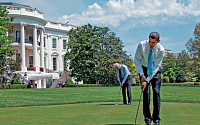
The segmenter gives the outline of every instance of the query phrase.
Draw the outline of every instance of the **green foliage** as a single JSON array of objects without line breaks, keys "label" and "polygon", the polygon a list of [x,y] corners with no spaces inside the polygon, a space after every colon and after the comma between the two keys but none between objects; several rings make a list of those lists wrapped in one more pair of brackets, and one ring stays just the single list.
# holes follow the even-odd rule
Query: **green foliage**
[{"label": "green foliage", "polygon": [[186,86],[199,87],[200,83],[196,82],[186,82],[182,83],[163,83],[160,85],[165,86]]},{"label": "green foliage", "polygon": [[197,81],[200,82],[200,74],[197,74],[196,77],[197,77]]},{"label": "green foliage", "polygon": [[107,27],[101,27],[93,26],[90,24],[81,27],[75,28],[77,29],[72,29],[67,33],[69,36],[70,41],[68,42],[67,47],[69,51],[66,53],[65,58],[69,60],[70,60],[70,62],[71,76],[75,78],[76,81],[83,81],[83,83],[92,84],[101,84],[116,83],[117,81],[116,76],[116,72],[113,66],[113,64],[117,62],[128,66],[132,74],[133,74],[134,70],[133,61],[126,53],[122,48],[124,47],[121,40],[120,40],[118,36],[117,38],[115,33],[109,31],[111,30]]},{"label": "green foliage", "polygon": [[190,65],[189,61],[190,61],[189,53],[188,55],[184,49],[181,53],[180,52],[176,60],[176,66],[179,67],[181,67],[179,68],[185,72],[187,72],[189,69],[188,65],[189,66]]},{"label": "green foliage", "polygon": [[14,53],[12,49],[11,48],[10,44],[12,43],[11,38],[12,37],[8,35],[11,33],[12,33],[14,27],[11,23],[12,19],[8,17],[7,16],[8,12],[6,8],[6,6],[1,6],[0,4],[0,66],[1,64],[0,71],[0,75],[5,76],[7,76],[7,78],[3,78],[6,79],[11,79],[9,78],[8,78],[10,72],[15,71],[20,69],[21,59],[19,59],[15,60],[10,57],[14,54]]},{"label": "green foliage", "polygon": [[176,66],[176,57],[171,53],[166,53],[166,57],[165,55],[162,62],[162,73],[163,73],[169,69],[170,68],[172,68]]},{"label": "green foliage", "polygon": [[27,86],[29,85],[25,84],[14,84],[10,85],[6,84],[3,85],[2,83],[0,86],[0,89],[27,89]]},{"label": "green foliage", "polygon": [[66,79],[65,84],[69,85],[70,84],[74,84],[72,80],[70,79]]},{"label": "green foliage", "polygon": [[191,37],[189,40],[186,44],[186,47],[188,51],[189,52],[191,57],[190,62],[191,63],[190,67],[190,71],[197,74],[200,72],[200,23],[198,23],[195,27],[194,32],[194,36],[193,40]]},{"label": "green foliage", "polygon": [[10,48],[11,41],[9,41],[6,33],[7,31],[7,29],[0,25],[0,54],[4,54],[8,51],[11,51],[11,46]]},{"label": "green foliage", "polygon": [[168,79],[170,79],[170,83],[175,83],[176,81],[176,77],[173,76]]},{"label": "green foliage", "polygon": [[186,80],[185,76],[185,72],[182,70],[180,70],[177,75],[177,80],[175,81],[180,82],[185,82]]},{"label": "green foliage", "polygon": [[164,72],[164,76],[168,76],[170,79],[170,77],[174,77],[175,76],[175,72],[174,72],[173,68],[169,68]]},{"label": "green foliage", "polygon": [[15,78],[14,77],[11,81],[11,84],[17,84],[21,83],[19,79]]},{"label": "green foliage", "polygon": [[169,83],[169,77],[168,76],[164,76],[163,79],[163,83]]}]

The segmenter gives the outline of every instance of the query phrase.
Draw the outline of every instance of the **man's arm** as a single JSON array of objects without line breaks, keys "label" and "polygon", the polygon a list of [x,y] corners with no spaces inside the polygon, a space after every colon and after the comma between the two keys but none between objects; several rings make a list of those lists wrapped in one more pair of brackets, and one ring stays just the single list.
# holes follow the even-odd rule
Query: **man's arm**
[{"label": "man's arm", "polygon": [[117,76],[117,78],[120,84],[122,83],[120,81],[119,70],[116,70]]},{"label": "man's arm", "polygon": [[141,62],[143,58],[143,56],[141,52],[142,46],[143,45],[139,44],[136,51],[134,59],[134,62],[138,72],[139,72],[140,76],[144,76],[143,68],[142,67]]}]

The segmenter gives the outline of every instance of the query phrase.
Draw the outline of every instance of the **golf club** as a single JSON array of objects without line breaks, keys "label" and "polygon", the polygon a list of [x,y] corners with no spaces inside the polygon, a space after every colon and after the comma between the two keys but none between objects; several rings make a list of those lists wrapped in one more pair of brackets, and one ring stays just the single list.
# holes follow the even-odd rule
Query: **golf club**
[{"label": "golf club", "polygon": [[[121,86],[119,92],[118,96],[118,100],[119,102],[119,97],[121,90]],[[117,101],[115,105],[119,105],[117,103]]]},{"label": "golf club", "polygon": [[138,112],[140,104],[141,98],[143,91],[143,87],[140,95],[140,98],[137,111],[135,121],[135,125],[136,125],[136,123]]}]

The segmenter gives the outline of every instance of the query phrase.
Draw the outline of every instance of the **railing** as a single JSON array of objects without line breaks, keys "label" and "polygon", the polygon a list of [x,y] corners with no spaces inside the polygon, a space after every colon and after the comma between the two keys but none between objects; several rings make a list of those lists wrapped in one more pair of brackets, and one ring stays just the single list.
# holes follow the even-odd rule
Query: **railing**
[{"label": "railing", "polygon": [[[27,67],[27,70],[30,71],[35,71],[35,67]],[[40,71],[43,72],[44,70],[45,69],[40,67]]]},{"label": "railing", "polygon": [[[25,43],[33,44],[33,40],[25,39]],[[18,43],[20,43],[20,40],[13,40],[13,42]],[[37,45],[40,46],[40,42],[38,41],[37,40]]]},{"label": "railing", "polygon": [[25,43],[28,43],[33,44],[33,40],[25,39]]},{"label": "railing", "polygon": [[15,6],[11,5],[7,5],[8,11],[9,9],[9,14],[14,14],[27,15],[37,17],[39,18],[44,19],[44,15],[43,12],[40,11],[32,8],[26,7]]}]

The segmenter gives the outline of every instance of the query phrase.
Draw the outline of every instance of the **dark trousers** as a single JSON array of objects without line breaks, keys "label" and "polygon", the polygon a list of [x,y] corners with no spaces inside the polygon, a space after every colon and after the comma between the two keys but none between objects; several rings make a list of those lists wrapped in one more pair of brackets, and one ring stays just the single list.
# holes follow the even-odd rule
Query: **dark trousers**
[{"label": "dark trousers", "polygon": [[131,98],[132,100],[131,93],[131,76],[129,75],[126,80],[122,87],[123,103],[126,104],[127,104],[126,95],[126,87],[127,89],[128,103],[131,103]]},{"label": "dark trousers", "polygon": [[[161,105],[160,96],[161,79],[161,69],[160,67],[158,71],[155,75],[150,81],[147,85],[147,86],[143,93],[143,113],[145,118],[145,122],[151,122],[152,119],[155,122],[159,122],[161,120],[160,117],[160,103]],[[150,84],[151,82],[153,93],[153,113],[151,118],[150,107]],[[145,76],[147,77],[147,68],[145,67],[143,67],[143,71]]]}]

